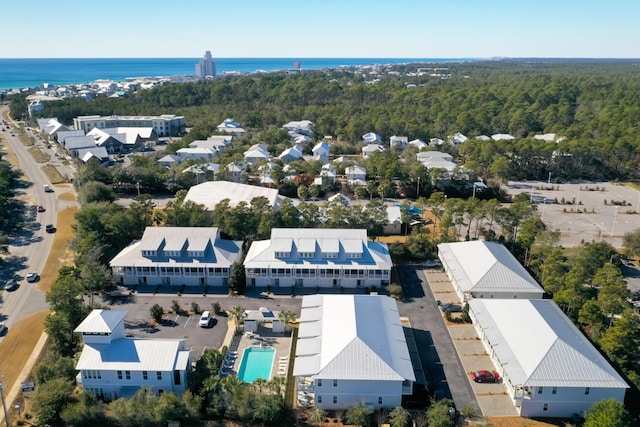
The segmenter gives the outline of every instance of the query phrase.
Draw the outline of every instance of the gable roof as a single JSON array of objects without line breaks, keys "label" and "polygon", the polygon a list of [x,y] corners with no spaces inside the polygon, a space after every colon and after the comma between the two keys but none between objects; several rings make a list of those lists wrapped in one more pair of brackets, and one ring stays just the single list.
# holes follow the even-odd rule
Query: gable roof
[{"label": "gable roof", "polygon": [[235,207],[239,202],[243,201],[250,204],[251,200],[257,197],[266,197],[270,205],[277,209],[279,202],[279,194],[277,189],[268,188],[226,181],[209,181],[198,185],[192,186],[185,197],[185,201],[192,201],[199,204],[203,204],[207,210],[213,210],[218,203],[225,199],[230,199],[230,207]]},{"label": "gable roof", "polygon": [[465,242],[443,243],[438,245],[439,256],[445,262],[459,287],[464,292],[506,292],[511,291],[544,293],[543,289],[509,251],[502,245],[497,243],[478,240]]},{"label": "gable roof", "polygon": [[[512,384],[533,387],[553,386],[566,387],[620,388],[628,388],[627,384],[613,368],[566,316],[552,300],[525,300],[476,299],[469,301],[470,307],[508,376]],[[526,333],[523,333],[523,325],[526,325]]]},{"label": "gable roof", "polygon": [[183,340],[138,339],[121,338],[113,341],[109,344],[85,344],[80,357],[76,366],[77,370],[91,369],[109,371],[123,370],[134,371],[146,370],[151,371],[164,371],[183,370],[187,368],[189,351],[183,349]]},{"label": "gable roof", "polygon": [[408,380],[415,381],[415,377],[399,316],[396,302],[387,296],[375,295],[312,295],[303,297],[297,348],[293,376],[311,376],[316,379],[373,380],[401,381]]},{"label": "gable roof", "polygon": [[127,312],[122,310],[110,310],[94,309],[89,314],[76,328],[73,332],[84,333],[112,333],[115,329],[123,320]]}]

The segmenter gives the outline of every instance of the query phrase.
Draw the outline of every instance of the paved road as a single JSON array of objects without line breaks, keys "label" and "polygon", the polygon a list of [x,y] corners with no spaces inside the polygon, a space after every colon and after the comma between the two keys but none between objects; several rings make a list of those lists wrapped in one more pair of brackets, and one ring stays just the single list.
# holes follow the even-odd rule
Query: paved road
[{"label": "paved road", "polygon": [[[0,279],[5,280],[12,277],[17,280],[20,286],[15,292],[3,292],[0,304],[0,310],[2,314],[2,320],[9,327],[25,316],[48,308],[43,293],[38,290],[35,284],[27,283],[25,279],[28,272],[32,271],[40,273],[44,267],[50,251],[54,235],[45,232],[45,224],[56,224],[57,214],[61,204],[56,197],[56,193],[46,193],[43,186],[49,183],[47,178],[28,151],[15,134],[15,128],[5,132],[3,125],[2,134],[19,162],[18,168],[24,173],[24,179],[16,192],[16,197],[24,203],[23,218],[23,226],[21,232],[17,235],[10,236],[9,256],[5,257],[4,269],[0,274]],[[36,205],[43,205],[47,211],[40,213],[36,213]],[[8,107],[0,106],[0,116]]]},{"label": "paved road", "polygon": [[406,299],[398,304],[400,315],[409,317],[420,354],[422,364],[426,374],[430,389],[437,399],[450,398],[454,400],[456,407],[461,410],[469,405],[479,409],[479,405],[476,400],[466,372],[463,366],[428,283],[422,268],[409,265],[396,265]]}]

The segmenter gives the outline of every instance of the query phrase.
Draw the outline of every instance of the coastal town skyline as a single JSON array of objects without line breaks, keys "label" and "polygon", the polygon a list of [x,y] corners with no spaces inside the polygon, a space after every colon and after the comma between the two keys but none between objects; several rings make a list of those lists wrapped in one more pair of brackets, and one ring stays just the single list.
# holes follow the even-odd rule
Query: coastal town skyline
[{"label": "coastal town skyline", "polygon": [[[404,0],[363,4],[353,1],[326,0],[261,2],[252,0],[234,3],[231,8],[219,1],[207,2],[192,0],[171,8],[159,8],[157,3],[146,0],[131,2],[113,0],[107,8],[96,9],[93,16],[91,6],[78,0],[63,0],[53,3],[43,0],[32,0],[28,2],[11,2],[3,7],[5,36],[18,35],[0,48],[0,58],[195,58],[210,49],[213,57],[244,58],[442,58],[538,57],[553,58],[640,58],[640,33],[636,29],[635,20],[640,14],[640,3],[629,0],[562,2],[548,0],[512,2],[497,0],[478,2],[459,0],[448,2],[415,2]],[[52,26],[45,18],[82,11],[82,17]],[[117,31],[108,28],[117,24]]]}]

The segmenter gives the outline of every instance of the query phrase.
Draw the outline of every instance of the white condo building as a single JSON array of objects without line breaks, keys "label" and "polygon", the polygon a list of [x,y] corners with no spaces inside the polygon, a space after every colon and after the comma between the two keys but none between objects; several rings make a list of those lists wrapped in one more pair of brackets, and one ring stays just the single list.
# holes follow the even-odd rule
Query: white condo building
[{"label": "white condo building", "polygon": [[522,417],[566,417],[581,416],[598,401],[611,398],[623,402],[628,385],[616,371],[552,300],[496,299],[474,299],[469,302],[469,315],[486,351],[492,359],[510,397]]},{"label": "white condo building", "polygon": [[185,392],[187,385],[187,377],[191,367],[190,351],[185,348],[183,339],[145,339],[125,337],[124,319],[127,311],[111,310],[93,310],[74,331],[82,334],[84,346],[75,368],[79,371],[76,381],[86,390],[107,401],[133,396],[139,388],[151,388],[155,393],[172,392],[180,396]]},{"label": "white condo building", "polygon": [[244,261],[247,286],[347,287],[352,288],[386,286],[390,280],[392,262],[386,243],[368,241],[366,229],[309,229],[273,228],[271,234],[271,239],[253,242]]},{"label": "white condo building", "polygon": [[463,242],[443,243],[438,245],[438,255],[447,274],[460,300],[465,301],[475,298],[538,299],[543,298],[544,290],[510,252],[502,244],[478,240]]},{"label": "white condo building", "polygon": [[101,129],[114,128],[141,127],[152,128],[156,135],[161,136],[176,136],[181,134],[184,128],[184,117],[172,115],[150,116],[117,116],[119,115],[107,116],[92,115],[90,116],[81,116],[74,118],[74,129],[84,131],[85,135],[95,128]]},{"label": "white condo building", "polygon": [[212,60],[212,56],[210,51],[206,51],[204,57],[200,60],[198,64],[195,65],[195,75],[202,78],[211,77],[216,77],[216,63]]},{"label": "white condo building", "polygon": [[128,286],[145,285],[227,286],[231,267],[236,260],[240,259],[242,242],[221,239],[218,228],[208,227],[147,227],[141,240],[134,242],[124,249],[110,261],[113,277],[117,282]]},{"label": "white condo building", "polygon": [[402,395],[411,394],[415,376],[396,301],[387,296],[377,295],[312,295],[303,297],[293,374],[297,379],[299,398],[306,397],[309,403],[325,409],[344,409],[360,404],[373,408],[393,408],[401,406]]}]

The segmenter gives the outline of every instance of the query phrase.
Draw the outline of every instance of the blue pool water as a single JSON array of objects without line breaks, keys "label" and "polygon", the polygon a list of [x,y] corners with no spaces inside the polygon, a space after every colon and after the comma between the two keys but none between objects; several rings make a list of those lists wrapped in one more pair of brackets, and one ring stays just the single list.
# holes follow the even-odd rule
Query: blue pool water
[{"label": "blue pool water", "polygon": [[249,347],[244,350],[240,366],[238,372],[238,379],[247,383],[251,383],[260,378],[270,380],[275,351],[273,348],[267,348]]}]

